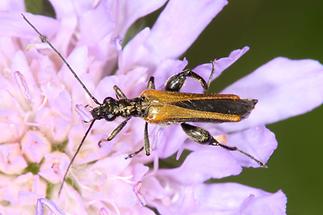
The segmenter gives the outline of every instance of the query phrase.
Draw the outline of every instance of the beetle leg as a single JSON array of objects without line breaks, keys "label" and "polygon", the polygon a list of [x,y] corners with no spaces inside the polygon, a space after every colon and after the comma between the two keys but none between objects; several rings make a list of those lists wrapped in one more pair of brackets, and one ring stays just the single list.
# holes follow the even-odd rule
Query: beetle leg
[{"label": "beetle leg", "polygon": [[211,83],[212,80],[211,79],[215,71],[214,61],[210,61],[211,66],[211,70],[210,75],[208,79],[207,86],[209,87]]},{"label": "beetle leg", "polygon": [[255,157],[248,153],[239,149],[240,148],[225,145],[220,143],[206,130],[200,127],[192,125],[185,123],[181,123],[181,126],[185,133],[193,140],[198,143],[211,145],[215,146],[219,146],[227,150],[232,151],[237,151],[242,154],[248,157],[256,162],[262,167],[267,167],[264,163],[257,159]]},{"label": "beetle leg", "polygon": [[116,98],[119,100],[120,99],[127,99],[127,98],[120,88],[116,85],[114,85],[113,88],[114,89],[116,94]]},{"label": "beetle leg", "polygon": [[146,155],[149,156],[150,154],[150,145],[148,133],[148,124],[149,123],[145,122],[144,135],[144,147]]},{"label": "beetle leg", "polygon": [[149,156],[150,154],[150,145],[148,133],[148,124],[146,121],[145,125],[144,134],[144,146],[139,149],[139,150],[132,153],[128,155],[125,159],[128,159],[133,157],[140,153],[141,151],[145,150],[146,155]]},{"label": "beetle leg", "polygon": [[154,78],[152,75],[149,79],[147,87],[149,89],[155,89],[155,85]]},{"label": "beetle leg", "polygon": [[214,141],[219,142],[215,140],[208,131],[200,127],[195,126],[190,124],[185,123],[181,123],[181,126],[184,131],[193,141],[203,144],[210,144]]},{"label": "beetle leg", "polygon": [[140,153],[140,152],[144,150],[144,146],[142,146],[139,150],[135,152],[130,154],[126,157],[124,158],[127,159],[132,158],[133,157]]},{"label": "beetle leg", "polygon": [[107,141],[111,141],[125,126],[131,117],[129,117],[127,118],[122,122],[114,129],[111,132],[106,139],[104,139],[100,140],[98,144],[100,148],[102,146],[102,142]]},{"label": "beetle leg", "polygon": [[205,91],[207,91],[208,87],[208,85],[207,83],[201,76],[189,69],[186,69],[181,72],[177,74],[170,77],[166,83],[165,88],[166,91],[172,91],[179,92],[182,87],[187,77],[190,77],[200,82],[200,84],[204,90]]}]

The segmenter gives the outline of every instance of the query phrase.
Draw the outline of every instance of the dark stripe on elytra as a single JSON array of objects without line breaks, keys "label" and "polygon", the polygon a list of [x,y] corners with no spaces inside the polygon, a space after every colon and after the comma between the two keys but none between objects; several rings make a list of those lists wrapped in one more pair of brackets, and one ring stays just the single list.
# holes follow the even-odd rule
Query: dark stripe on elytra
[{"label": "dark stripe on elytra", "polygon": [[184,108],[192,110],[205,111],[210,112],[214,112],[224,114],[231,114],[238,115],[242,118],[246,117],[254,107],[257,102],[257,100],[253,100],[239,99],[235,100],[231,99],[214,99],[212,100],[209,99],[205,100],[191,100],[176,102],[172,103],[173,105]]}]

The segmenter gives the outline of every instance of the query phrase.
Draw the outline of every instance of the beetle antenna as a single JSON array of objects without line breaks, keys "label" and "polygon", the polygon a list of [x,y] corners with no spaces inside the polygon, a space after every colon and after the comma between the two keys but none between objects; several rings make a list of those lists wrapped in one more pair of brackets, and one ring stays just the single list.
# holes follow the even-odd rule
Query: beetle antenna
[{"label": "beetle antenna", "polygon": [[211,66],[211,70],[208,80],[207,84],[209,88],[212,80],[213,74],[214,76],[215,68],[214,61],[215,61],[217,60],[212,61],[214,60],[210,61]]},{"label": "beetle antenna", "polygon": [[221,147],[227,150],[232,151],[237,151],[242,154],[248,157],[253,160],[257,163],[258,163],[260,167],[267,168],[268,166],[261,161],[256,158],[250,154],[244,151],[239,149],[240,148],[225,145],[220,143],[216,140],[214,139],[216,138],[212,138],[213,140],[211,144],[212,145],[220,146]]},{"label": "beetle antenna", "polygon": [[71,168],[72,164],[80,150],[85,140],[91,129],[93,125],[96,120],[93,120],[87,130],[81,141],[81,142],[78,147],[72,158],[69,163],[67,168],[64,174],[62,183],[61,184],[58,192],[58,196],[60,196],[64,183],[70,168]]},{"label": "beetle antenna", "polygon": [[65,58],[62,55],[53,45],[47,38],[46,36],[41,33],[40,32],[25,16],[24,14],[21,14],[23,18],[28,24],[28,25],[32,27],[34,31],[38,34],[41,41],[41,42],[46,43],[51,47],[54,52],[55,52],[68,68],[72,73],[77,80],[81,85],[82,87],[91,98],[96,104],[101,105],[96,98],[92,95],[88,89],[80,79],[76,73],[72,68]]}]

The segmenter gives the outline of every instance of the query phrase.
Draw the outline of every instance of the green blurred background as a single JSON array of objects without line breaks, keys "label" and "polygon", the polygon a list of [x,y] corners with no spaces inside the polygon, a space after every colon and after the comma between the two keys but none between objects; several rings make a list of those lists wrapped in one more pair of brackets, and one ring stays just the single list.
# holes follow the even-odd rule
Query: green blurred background
[{"label": "green blurred background", "polygon": [[[248,53],[230,68],[230,72],[225,72],[214,84],[215,88],[219,90],[277,56],[283,56],[302,59],[307,58],[315,59],[323,62],[323,0],[302,1],[288,0],[272,0],[268,1],[254,0],[240,1],[231,1],[202,34],[197,42],[192,46],[187,55],[190,61],[196,64],[218,57],[225,56],[232,50],[248,45],[252,48]],[[288,197],[287,212],[292,215],[297,214],[302,215],[323,214],[323,123],[323,108],[321,107],[312,112],[267,126],[275,133],[279,143],[278,148],[270,159],[268,169],[247,169],[239,177],[230,177],[224,181],[233,181],[274,192],[281,188]]]},{"label": "green blurred background", "polygon": [[[248,45],[252,48],[248,53],[230,68],[230,72],[226,72],[214,83],[214,88],[218,91],[234,81],[254,70],[274,57],[283,56],[302,59],[306,58],[317,59],[323,63],[323,0],[302,1],[288,0],[273,0],[269,1],[253,0],[240,0],[230,2],[208,27],[185,55],[189,59],[191,66],[206,62],[212,59],[226,56],[233,50]],[[323,166],[323,131],[322,127],[323,113],[322,107],[309,113],[267,126],[275,133],[279,143],[278,148],[270,159],[268,169],[247,169],[240,176],[228,178],[224,181],[233,181],[259,188],[272,192],[282,189],[286,194],[288,198],[287,212],[292,215],[297,214],[322,214],[323,208]],[[35,12],[44,11],[48,14],[48,6],[42,6],[41,0],[27,0],[27,6],[29,10]]]}]

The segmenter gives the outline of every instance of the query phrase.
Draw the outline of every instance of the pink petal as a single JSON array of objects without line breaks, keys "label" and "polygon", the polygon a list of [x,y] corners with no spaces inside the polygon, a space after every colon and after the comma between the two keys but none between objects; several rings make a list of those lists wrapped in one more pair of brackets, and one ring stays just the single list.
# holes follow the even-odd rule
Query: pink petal
[{"label": "pink petal", "polygon": [[11,71],[15,71],[13,73],[13,80],[15,84],[15,86],[17,90],[18,96],[17,98],[20,98],[20,103],[25,106],[25,109],[30,109],[34,106],[39,106],[39,105],[42,101],[43,97],[39,91],[39,89],[37,86],[36,80],[33,74],[32,69],[29,64],[28,60],[24,52],[20,51],[17,51],[11,59]]},{"label": "pink petal", "polygon": [[224,90],[222,93],[234,93],[241,96],[243,98],[254,98],[259,100],[255,108],[247,119],[239,123],[229,124],[223,124],[219,126],[228,131],[239,130],[258,125],[272,123],[307,112],[321,105],[323,101],[323,67],[319,62],[312,60],[292,60],[280,57],[275,59],[262,66],[252,73],[236,82]]},{"label": "pink petal", "polygon": [[[57,208],[58,207],[67,214],[87,215],[86,207],[84,199],[82,197],[79,192],[78,192],[69,185],[66,182],[65,185],[60,196],[55,196],[51,198],[56,204]],[[56,188],[58,189],[58,185]]]},{"label": "pink petal", "polygon": [[[24,81],[28,87],[29,88],[28,92],[33,91],[33,89],[38,89],[33,85],[36,85],[35,80],[31,71],[31,69],[29,65],[28,60],[25,55],[22,51],[17,51],[11,60],[11,70],[14,71],[18,71],[19,75]],[[16,73],[15,76],[15,81],[18,87],[20,85],[18,81],[17,82]]]},{"label": "pink petal", "polygon": [[[0,128],[2,131],[5,130],[6,132],[0,132],[0,140],[2,143],[7,142],[17,141],[24,133],[26,129],[26,127],[24,121],[20,115],[19,117],[19,112],[15,110],[11,110],[7,109],[8,110],[1,110],[0,113],[0,117],[1,119],[0,124]],[[5,100],[3,96],[2,92],[0,92],[0,95],[3,100]],[[4,108],[3,106],[0,108]]]},{"label": "pink petal", "polygon": [[107,157],[103,159],[100,160],[93,165],[89,167],[89,170],[96,170],[100,177],[100,172],[101,172],[106,175],[121,175],[126,169],[129,165],[131,161],[128,159],[124,159],[124,156],[122,155],[119,156]]},{"label": "pink petal", "polygon": [[21,143],[22,151],[29,161],[38,163],[41,161],[45,154],[47,154],[51,149],[51,145],[50,143],[43,134],[38,131],[33,131],[29,130],[25,135],[21,141]]},{"label": "pink petal", "polygon": [[238,162],[230,158],[230,156],[225,150],[218,148],[218,150],[212,150],[206,149],[197,151],[190,153],[181,166],[177,168],[173,169],[161,169],[158,174],[169,177],[183,184],[189,185],[201,183],[211,178],[222,178],[227,176],[239,174],[242,170]]},{"label": "pink petal", "polygon": [[141,164],[137,164],[133,165],[132,171],[134,176],[133,176],[132,180],[135,182],[137,182],[141,180],[148,172],[149,171],[149,167],[146,166],[140,163]]},{"label": "pink petal", "polygon": [[8,62],[10,62],[12,58],[15,54],[18,48],[17,45],[18,44],[9,37],[3,36],[4,37],[0,37],[0,65],[4,68],[8,66],[7,63]]},{"label": "pink petal", "polygon": [[162,12],[152,29],[151,34],[146,44],[149,49],[152,56],[156,55],[158,59],[172,58],[176,58],[186,51],[189,46],[193,43],[202,31],[208,24],[222,9],[227,4],[226,0],[215,1],[211,0],[190,1],[186,0],[177,0],[175,1],[169,1],[166,7]]},{"label": "pink petal", "polygon": [[27,104],[30,105],[32,104],[32,96],[30,95],[30,91],[27,83],[26,80],[22,74],[18,71],[17,71],[15,72],[14,73],[15,81],[17,85],[22,96]]},{"label": "pink petal", "polygon": [[72,106],[71,108],[72,100],[70,95],[65,89],[61,89],[62,86],[56,86],[51,84],[47,84],[47,85],[43,87],[43,93],[46,97],[48,102],[48,104],[51,108],[52,111],[55,112],[63,118],[68,119],[72,118]]},{"label": "pink petal", "polygon": [[[95,126],[92,131],[94,133],[99,133],[95,135],[91,134],[87,137],[81,150],[77,156],[75,162],[73,163],[78,164],[84,164],[98,160],[106,156],[111,150],[111,149],[114,145],[110,143],[103,144],[103,147],[99,147],[98,144],[101,138],[106,138],[107,132],[107,131],[102,130],[99,132],[96,131]],[[67,148],[66,150],[68,155],[71,157],[73,156],[83,137],[87,128],[87,125],[81,124],[78,126],[76,126],[71,129],[68,135],[68,143]],[[99,125],[99,122],[96,124]]]},{"label": "pink petal", "polygon": [[[115,213],[126,214],[126,212],[130,210],[137,211],[137,207],[141,208],[142,206],[139,201],[134,186],[138,183],[142,176],[146,174],[149,169],[142,164],[134,164],[131,159],[125,160],[123,155],[118,156],[110,156],[100,160],[84,169],[74,171],[77,176],[82,195],[85,199],[90,199],[89,204],[94,204],[93,200],[105,202],[108,205],[114,205],[114,208],[102,207],[96,204],[99,210],[101,208],[108,211],[112,210]],[[107,189],[110,192],[106,192]]]},{"label": "pink petal", "polygon": [[8,189],[6,193],[6,194],[10,199],[11,197],[10,202],[17,205],[30,205],[34,206],[37,199],[41,196],[45,196],[47,187],[47,184],[41,179],[39,175],[34,175],[31,173],[26,173],[26,174],[18,176],[14,179],[13,183]]},{"label": "pink petal", "polygon": [[65,140],[67,136],[70,129],[71,123],[70,121],[66,121],[66,120],[70,120],[72,119],[62,117],[62,115],[54,111],[47,107],[38,111],[36,116],[35,121],[39,127],[40,131],[48,137],[51,141],[56,142],[61,142]]},{"label": "pink petal", "polygon": [[1,145],[0,146],[0,171],[5,173],[8,174],[20,174],[27,167],[27,163],[24,158],[20,148],[19,144],[3,144]]},{"label": "pink petal", "polygon": [[59,152],[54,152],[47,154],[44,161],[41,166],[39,173],[39,175],[46,179],[48,181],[53,184],[56,184],[61,182],[64,174],[69,162],[69,159],[66,154]]}]

